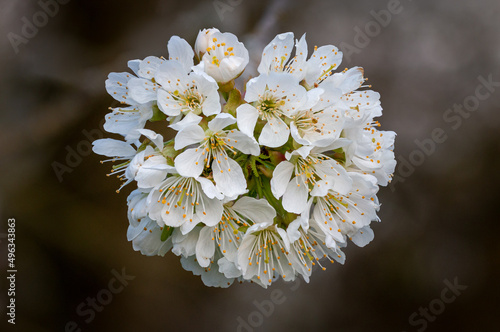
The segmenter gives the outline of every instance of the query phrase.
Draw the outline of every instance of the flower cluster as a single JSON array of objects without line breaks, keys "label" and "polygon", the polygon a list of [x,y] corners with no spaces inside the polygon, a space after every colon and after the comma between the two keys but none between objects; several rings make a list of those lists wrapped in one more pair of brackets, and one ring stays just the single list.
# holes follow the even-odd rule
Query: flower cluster
[{"label": "flower cluster", "polygon": [[309,57],[305,35],[298,41],[291,32],[277,35],[263,50],[257,76],[246,82],[243,93],[235,87],[235,82],[250,61],[248,51],[235,35],[206,28],[198,34],[194,49],[183,39],[175,36],[168,41],[168,58],[148,57],[143,60],[132,60],[128,64],[133,73],[111,73],[106,83],[107,93],[123,104],[106,115],[105,130],[123,136],[123,140],[101,139],[93,143],[93,151],[116,162],[109,175],[115,175],[123,181],[122,187],[134,181],[138,186],[128,197],[129,228],[127,236],[134,249],[145,255],[164,255],[170,250],[181,258],[182,267],[199,275],[207,286],[229,287],[234,280],[255,282],[265,288],[280,277],[288,281],[300,276],[308,281],[315,264],[325,270],[325,261],[344,263],[345,256],[341,250],[349,240],[361,247],[373,240],[370,221],[379,221],[377,192],[380,185],[385,186],[390,180],[396,164],[393,151],[395,132],[378,130],[380,123],[373,119],[382,115],[380,95],[365,85],[363,68],[357,67],[336,72],[343,54],[333,45],[316,47]]}]

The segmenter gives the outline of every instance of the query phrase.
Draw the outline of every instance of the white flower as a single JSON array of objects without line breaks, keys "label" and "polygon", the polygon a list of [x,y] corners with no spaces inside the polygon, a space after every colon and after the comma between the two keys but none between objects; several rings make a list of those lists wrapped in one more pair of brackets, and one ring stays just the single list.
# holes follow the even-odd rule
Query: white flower
[{"label": "white flower", "polygon": [[289,137],[290,130],[286,122],[303,107],[307,108],[308,97],[305,88],[299,85],[297,79],[290,74],[278,74],[273,72],[269,74],[264,74],[247,82],[247,91],[244,100],[251,104],[243,104],[237,108],[237,113],[238,127],[242,132],[251,137],[254,137],[254,130],[258,119],[262,120],[265,124],[259,136],[259,144],[274,148],[279,147],[286,143]]},{"label": "white flower", "polygon": [[[124,72],[119,73],[113,72],[108,75],[108,78],[105,83],[105,86],[108,93],[110,95],[116,100],[123,104],[134,105],[141,104],[130,96],[129,91],[128,84],[131,79],[138,78],[130,73]],[[140,75],[139,68],[141,60],[132,60],[128,62],[129,68],[133,71],[135,75]]]},{"label": "white flower", "polygon": [[144,255],[151,256],[164,256],[172,247],[172,241],[171,236],[162,241],[163,226],[162,228],[154,221],[147,217],[146,200],[148,196],[148,192],[143,192],[139,190],[132,191],[127,200],[129,209],[128,214],[130,224],[127,231],[127,239],[132,242],[134,250],[139,251]]},{"label": "white flower", "polygon": [[259,74],[268,74],[272,72],[286,72],[291,74],[296,77],[298,81],[301,81],[304,77],[306,73],[305,66],[307,55],[307,45],[305,41],[305,34],[296,44],[295,56],[291,59],[290,58],[292,54],[294,45],[294,34],[290,32],[288,33],[283,33],[278,35],[264,48],[258,70]]},{"label": "white flower", "polygon": [[[343,264],[345,260],[345,254],[340,250],[340,246],[336,242],[331,242],[329,247],[326,242],[326,235],[321,231],[317,231],[313,220],[312,226],[305,229],[301,223],[300,218],[298,218],[288,225],[287,232],[290,234],[289,230],[293,229],[296,234],[296,240],[291,241],[291,247],[290,251],[295,253],[289,257],[293,257],[293,266],[298,273],[303,276],[304,280],[308,282],[312,272],[312,267],[317,264],[324,270],[327,270],[322,264],[320,260],[324,258],[328,259],[332,263],[337,261]],[[345,244],[340,242],[341,246]]]},{"label": "white flower", "polygon": [[[153,115],[153,103],[149,102],[143,103],[136,101],[129,93],[128,82],[138,77],[123,71],[122,73],[110,73],[105,83],[107,92],[116,100],[122,103],[132,105],[127,107],[123,107],[109,108],[113,111],[105,116],[105,120],[104,129],[109,132],[123,135],[128,140],[138,139],[139,135],[136,129],[143,129],[147,120],[151,119]],[[139,69],[142,60],[130,60],[128,65],[137,76],[143,78],[142,73]]]},{"label": "white flower", "polygon": [[151,219],[155,220],[160,224],[173,227],[180,227],[182,234],[188,234],[199,222],[208,226],[215,226],[221,219],[223,213],[222,196],[216,189],[210,180],[203,178],[186,177],[176,174],[172,174],[152,190],[148,198],[148,203],[149,215]]},{"label": "white flower", "polygon": [[211,227],[206,226],[201,229],[199,239],[196,248],[196,258],[201,267],[208,267],[214,256],[216,247],[218,247],[228,262],[235,262],[239,245],[244,234],[239,228],[244,228],[249,227],[257,222],[263,222],[271,224],[276,215],[275,211],[264,198],[259,200],[249,197],[242,197],[234,203],[230,202],[224,204],[224,211],[221,219],[217,225]]},{"label": "white flower", "polygon": [[247,280],[252,280],[257,283],[266,288],[276,279],[280,276],[286,281],[295,280],[295,271],[290,256],[290,243],[286,231],[276,225],[271,225],[265,222],[253,225],[247,231],[238,251],[238,264],[242,271],[243,278]]},{"label": "white flower", "polygon": [[337,106],[337,103],[340,99],[342,92],[331,84],[324,83],[321,89],[314,89],[309,92],[310,97],[312,92],[319,93],[318,100],[311,108],[307,109],[301,110],[291,118],[294,120],[290,123],[291,134],[295,141],[300,144],[305,145],[326,146],[333,139],[339,138],[345,123],[344,111],[342,107]]},{"label": "white flower", "polygon": [[309,60],[306,60],[308,55],[307,46],[304,34],[300,41],[296,41],[295,50],[295,56],[291,58],[294,42],[294,34],[290,32],[277,35],[266,47],[263,52],[261,62],[258,68],[259,74],[266,74],[272,72],[287,72],[293,75],[300,81],[304,80],[307,87],[314,87],[318,85],[331,75],[335,69],[339,66],[342,60],[342,52],[332,45],[326,45],[319,48],[315,46],[314,51]]},{"label": "white flower", "polygon": [[128,83],[128,89],[133,99],[140,103],[145,103],[157,100],[157,92],[159,85],[156,76],[162,65],[167,62],[171,62],[178,64],[185,72],[189,72],[194,63],[193,62],[194,53],[190,45],[183,39],[177,36],[173,36],[169,41],[167,45],[169,56],[169,61],[162,58],[150,56],[139,62],[137,70],[138,78],[132,78]]},{"label": "white flower", "polygon": [[[214,28],[200,30],[193,49],[184,39],[174,36],[168,42],[168,58],[147,57],[143,60],[132,60],[128,64],[133,73],[110,73],[105,90],[124,106],[114,108],[106,117],[105,130],[123,136],[125,140],[101,139],[93,143],[94,152],[112,158],[106,161],[120,161],[111,172],[127,184],[135,181],[137,188],[128,197],[128,238],[134,249],[145,255],[163,255],[170,250],[180,258],[183,268],[200,276],[205,286],[227,287],[236,281],[250,281],[266,288],[279,278],[289,281],[301,276],[308,283],[315,265],[325,270],[325,261],[345,263],[345,256],[341,249],[347,246],[348,238],[357,246],[363,247],[375,238],[370,222],[380,220],[377,215],[380,206],[376,195],[380,186],[390,182],[395,166],[394,148],[395,132],[378,130],[380,124],[375,119],[382,115],[380,95],[365,84],[364,69],[357,67],[334,73],[342,59],[342,53],[333,45],[317,47],[309,55],[305,34],[297,41],[292,33],[278,34],[263,50],[257,77],[248,81],[243,95],[235,86],[242,86],[237,80],[249,62],[249,52],[235,35]],[[148,121],[155,122],[154,128],[175,129],[175,138],[165,143],[162,136],[149,129]]]},{"label": "white flower", "polygon": [[145,103],[147,104],[142,104],[125,107],[118,107],[111,109],[112,111],[105,116],[106,121],[104,125],[104,129],[109,132],[119,134],[125,137],[126,141],[132,141],[138,139],[140,136],[140,132],[136,129],[143,129],[146,123],[153,115],[153,103]]},{"label": "white flower", "polygon": [[327,244],[338,242],[345,242],[345,236],[350,237],[354,236],[359,230],[369,225],[372,220],[379,220],[376,214],[379,208],[378,201],[376,195],[378,188],[375,177],[351,172],[349,174],[353,181],[351,191],[344,195],[338,193],[332,190],[328,190],[327,194],[315,197],[316,201],[312,217],[317,226],[318,231],[323,231],[326,236],[326,240]]},{"label": "white flower", "polygon": [[161,65],[156,74],[155,79],[162,86],[157,89],[158,106],[167,116],[177,116],[181,114],[186,115],[190,112],[198,116],[202,113],[206,116],[217,114],[221,112],[220,98],[218,92],[218,86],[216,82],[206,74],[202,73],[191,72],[187,70],[177,61],[166,61]]},{"label": "white flower", "polygon": [[215,33],[220,33],[220,31],[216,28],[210,28],[208,29],[204,29],[199,31],[197,38],[195,42],[195,54],[201,59],[209,46],[209,43],[212,42],[212,35]]},{"label": "white flower", "polygon": [[282,203],[284,208],[288,211],[294,213],[302,213],[307,206],[309,195],[317,195],[317,192],[325,193],[330,189],[346,194],[350,190],[352,181],[342,165],[337,161],[321,153],[346,143],[341,140],[334,145],[327,148],[322,148],[310,146],[304,146],[286,156],[288,160],[283,161],[275,168],[271,182],[271,187],[273,195],[278,199],[283,196]]},{"label": "white flower", "polygon": [[221,84],[226,83],[236,78],[242,73],[249,61],[249,55],[247,50],[241,42],[239,42],[236,36],[230,33],[222,33],[215,29],[201,31],[197,37],[196,46],[196,53],[202,55],[200,63],[193,69],[196,71],[203,71],[209,75]]},{"label": "white flower", "polygon": [[254,139],[250,138],[237,130],[224,130],[224,128],[237,122],[230,114],[224,113],[218,115],[212,120],[208,124],[209,129],[205,131],[198,125],[189,126],[180,131],[175,138],[175,149],[179,150],[189,145],[196,144],[198,146],[186,150],[175,158],[175,165],[179,173],[184,176],[198,177],[203,173],[204,166],[209,167],[211,161],[211,168],[217,189],[226,196],[233,197],[244,193],[247,187],[246,180],[240,165],[236,162],[228,155],[228,150],[233,155],[237,154],[234,148],[246,154],[259,155],[260,149],[257,143]]},{"label": "white flower", "polygon": [[93,142],[93,151],[98,154],[114,158],[106,161],[124,161],[123,163],[113,168],[109,175],[116,175],[124,182],[118,191],[135,179],[138,183],[139,188],[151,188],[155,186],[165,178],[168,173],[174,170],[173,166],[168,166],[166,158],[161,153],[163,146],[163,137],[150,130],[144,129],[138,129],[138,133],[144,135],[156,145],[156,149],[149,144],[142,150],[138,151],[129,143],[112,139],[100,139]]},{"label": "white flower", "polygon": [[368,126],[360,130],[346,130],[345,137],[351,139],[353,142],[346,151],[346,159],[348,162],[348,169],[352,171],[358,171],[363,173],[372,175],[376,177],[379,185],[386,186],[391,179],[396,166],[396,162],[393,150],[394,148],[395,133],[391,131],[379,131],[374,128]]},{"label": "white flower", "polygon": [[206,267],[201,267],[198,263],[195,255],[190,256],[188,257],[182,256],[180,260],[183,268],[188,271],[192,271],[194,275],[200,275],[203,282],[206,286],[213,287],[217,287],[226,288],[230,286],[234,281],[235,277],[227,277],[220,269],[220,263],[218,262],[224,261],[224,257],[221,257],[220,251],[217,251],[214,257],[214,261],[218,263],[212,263]]}]

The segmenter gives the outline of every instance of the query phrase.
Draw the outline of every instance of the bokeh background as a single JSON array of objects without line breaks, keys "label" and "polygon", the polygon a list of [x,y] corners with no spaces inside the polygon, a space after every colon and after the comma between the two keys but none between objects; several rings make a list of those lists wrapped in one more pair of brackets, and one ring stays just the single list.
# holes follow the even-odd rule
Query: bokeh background
[{"label": "bokeh background", "polygon": [[[252,1],[248,0],[193,1],[67,0],[36,34],[19,45],[17,54],[8,37],[10,32],[22,36],[23,16],[31,22],[41,8],[37,1],[0,0],[0,198],[1,234],[6,232],[7,218],[16,218],[17,250],[17,326],[6,326],[6,278],[0,279],[1,331],[64,331],[68,321],[73,321],[84,331],[250,331],[249,327],[237,327],[252,316],[255,331],[415,331],[424,325],[411,326],[408,317],[441,296],[446,279],[468,287],[427,326],[426,331],[498,331],[500,258],[498,199],[500,159],[500,86],[462,121],[456,130],[442,118],[446,111],[475,93],[479,76],[500,82],[500,3],[496,0],[401,0],[400,12],[361,48],[355,44],[357,28],[364,30],[374,19],[370,12],[387,9],[390,0],[337,1],[315,0]],[[365,248],[348,245],[346,264],[329,266],[325,272],[316,270],[310,283],[288,284],[280,282],[270,288],[283,291],[284,302],[276,305],[270,317],[260,315],[254,302],[270,301],[271,292],[252,284],[236,284],[227,289],[206,288],[198,277],[182,269],[178,257],[170,253],[163,257],[142,257],[127,241],[126,198],[132,187],[115,194],[119,181],[105,176],[110,166],[99,164],[100,157],[89,153],[87,132],[99,135],[101,121],[114,100],[105,93],[104,82],[110,71],[126,71],[126,60],[166,54],[166,41],[175,34],[193,43],[200,28],[213,27],[235,34],[253,50],[256,62],[263,47],[278,33],[292,31],[298,37],[306,32],[309,46],[329,44],[358,47],[343,61],[341,68],[362,65],[373,89],[381,93],[384,110],[381,129],[397,131],[396,155],[407,160],[417,146],[414,141],[428,139],[434,128],[442,128],[448,138],[413,171],[398,169],[397,174],[406,173],[405,181],[379,191],[382,223],[373,225],[375,240]],[[113,270],[136,276],[89,324],[77,312],[78,305],[107,287]],[[54,170],[54,162],[68,166],[67,155],[79,147],[82,156],[73,158],[71,169],[59,178]],[[6,238],[0,234],[2,277],[6,269]],[[255,75],[251,67],[245,75]]]}]

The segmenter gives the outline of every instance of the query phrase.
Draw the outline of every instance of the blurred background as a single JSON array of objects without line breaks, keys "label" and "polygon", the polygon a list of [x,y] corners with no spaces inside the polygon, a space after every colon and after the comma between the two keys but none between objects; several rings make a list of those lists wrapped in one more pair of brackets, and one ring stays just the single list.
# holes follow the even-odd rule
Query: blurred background
[{"label": "blurred background", "polygon": [[[500,164],[500,71],[500,3],[495,0],[421,0],[305,1],[293,0],[263,1],[237,0],[199,1],[59,0],[57,8],[52,1],[0,0],[0,180],[0,260],[3,276],[6,270],[7,218],[16,218],[16,326],[6,324],[7,279],[2,277],[0,299],[2,330],[33,331],[419,331],[498,331],[500,263],[499,221],[497,196]],[[166,55],[166,42],[175,34],[193,44],[200,28],[213,27],[236,34],[253,53],[253,69],[263,48],[277,33],[293,31],[298,39],[305,32],[310,50],[316,45],[334,44],[341,47],[345,56],[340,68],[362,65],[373,89],[380,92],[383,108],[382,129],[397,131],[398,181],[379,191],[381,223],[374,224],[375,240],[364,248],[348,245],[346,263],[314,272],[310,283],[277,283],[267,290],[252,284],[235,284],[228,289],[206,288],[198,277],[182,269],[179,258],[169,252],[164,258],[141,256],[127,241],[126,198],[132,185],[116,195],[119,180],[105,177],[110,168],[89,150],[90,142],[104,134],[100,126],[109,106],[115,105],[103,86],[108,73],[126,71],[127,60]],[[110,299],[106,297],[109,282],[124,271],[130,277],[127,285]],[[107,303],[92,315],[82,313],[82,303],[99,295]],[[429,143],[434,129],[441,128],[441,141]],[[427,142],[425,155],[415,140]],[[451,282],[465,286],[446,292]],[[465,111],[455,113],[447,110],[464,106]],[[245,77],[257,74],[251,67]]]}]

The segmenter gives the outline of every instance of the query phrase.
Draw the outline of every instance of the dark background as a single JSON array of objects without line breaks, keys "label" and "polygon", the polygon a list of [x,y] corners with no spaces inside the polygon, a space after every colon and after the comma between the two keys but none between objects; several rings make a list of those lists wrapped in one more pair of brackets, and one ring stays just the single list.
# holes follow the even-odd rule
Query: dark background
[{"label": "dark background", "polygon": [[[404,181],[380,190],[382,223],[373,225],[375,240],[364,249],[349,244],[346,264],[329,266],[326,271],[314,271],[310,284],[288,284],[280,282],[265,290],[253,284],[236,284],[227,289],[206,288],[198,277],[182,269],[178,257],[169,252],[164,258],[141,256],[127,241],[126,198],[133,186],[116,195],[119,180],[105,177],[110,165],[100,165],[99,157],[84,150],[90,145],[84,130],[96,134],[109,105],[116,105],[103,87],[109,71],[126,71],[126,60],[166,54],[166,43],[173,34],[194,42],[199,29],[212,26],[237,35],[257,56],[276,33],[293,31],[298,39],[306,31],[309,46],[329,44],[355,46],[356,26],[363,31],[374,20],[369,11],[387,9],[389,1],[279,1],[220,0],[228,6],[220,18],[212,1],[107,0],[70,1],[15,52],[7,36],[11,32],[22,36],[23,16],[31,22],[40,8],[36,1],[0,0],[0,166],[1,182],[0,197],[1,233],[6,234],[7,218],[16,218],[17,309],[16,326],[8,331],[63,331],[68,321],[75,321],[83,331],[237,331],[240,316],[245,322],[250,316],[259,331],[416,331],[409,321],[410,315],[441,296],[445,279],[468,287],[428,325],[426,331],[498,331],[500,258],[498,195],[500,159],[500,87],[463,120],[456,130],[442,118],[446,110],[474,95],[479,76],[500,82],[500,3],[496,0],[448,0],[444,1],[402,0],[400,13],[392,16],[391,22],[341,64],[341,68],[362,65],[373,89],[381,93],[384,110],[381,129],[397,131],[396,152],[401,166],[411,155],[418,160],[416,140],[429,139],[434,128],[442,128],[447,138],[413,170],[398,168],[397,174],[406,176]],[[78,305],[107,287],[114,270],[136,277],[89,323],[76,311]],[[283,293],[269,318],[259,314],[254,302],[270,301],[273,288]],[[67,165],[68,152],[79,147],[84,153],[59,180],[53,168],[54,162]],[[1,277],[1,327],[6,321],[6,279]],[[6,238],[1,236],[1,271],[6,271]],[[255,74],[250,67],[246,77]]]}]

